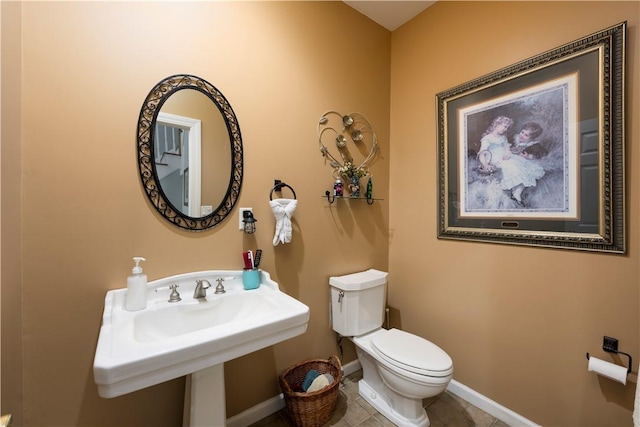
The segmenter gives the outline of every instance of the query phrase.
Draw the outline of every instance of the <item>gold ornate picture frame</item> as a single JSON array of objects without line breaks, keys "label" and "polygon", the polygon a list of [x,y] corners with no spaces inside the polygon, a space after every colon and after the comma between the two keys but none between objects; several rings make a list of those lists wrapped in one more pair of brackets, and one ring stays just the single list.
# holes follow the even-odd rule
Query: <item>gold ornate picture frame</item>
[{"label": "gold ornate picture frame", "polygon": [[437,94],[437,122],[439,199],[438,238],[621,253],[625,253],[625,139],[624,116],[626,22],[614,26],[461,85]]}]

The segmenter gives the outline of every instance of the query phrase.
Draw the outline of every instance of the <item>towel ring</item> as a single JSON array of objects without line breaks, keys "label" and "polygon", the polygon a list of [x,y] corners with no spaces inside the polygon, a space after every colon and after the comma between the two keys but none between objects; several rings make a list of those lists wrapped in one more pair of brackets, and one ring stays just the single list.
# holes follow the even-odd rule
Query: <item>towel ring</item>
[{"label": "towel ring", "polygon": [[274,191],[281,191],[282,187],[286,187],[290,189],[293,194],[293,198],[297,200],[296,194],[293,188],[289,185],[285,183],[278,180],[276,180],[274,186],[271,191],[270,196],[270,200],[273,200],[273,195]]}]

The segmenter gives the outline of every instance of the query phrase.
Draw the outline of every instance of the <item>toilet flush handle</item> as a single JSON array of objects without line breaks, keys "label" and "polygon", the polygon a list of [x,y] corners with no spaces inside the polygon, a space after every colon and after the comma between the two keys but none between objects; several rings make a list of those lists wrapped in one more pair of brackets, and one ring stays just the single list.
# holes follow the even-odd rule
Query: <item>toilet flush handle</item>
[{"label": "toilet flush handle", "polygon": [[341,303],[344,296],[344,291],[341,291],[339,292],[338,303]]}]

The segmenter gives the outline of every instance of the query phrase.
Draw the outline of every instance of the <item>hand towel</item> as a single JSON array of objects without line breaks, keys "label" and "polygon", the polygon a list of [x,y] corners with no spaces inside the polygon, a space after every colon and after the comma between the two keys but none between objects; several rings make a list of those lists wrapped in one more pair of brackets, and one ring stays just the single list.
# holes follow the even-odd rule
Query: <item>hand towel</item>
[{"label": "hand towel", "polygon": [[303,381],[302,386],[302,390],[306,392],[316,378],[320,375],[316,370],[312,369],[307,372],[307,373]]},{"label": "hand towel", "polygon": [[314,392],[322,389],[330,384],[329,380],[326,375],[320,375],[314,379],[310,386],[306,391],[308,393]]},{"label": "hand towel", "polygon": [[275,217],[276,221],[276,227],[273,242],[273,246],[276,246],[280,243],[288,243],[291,241],[292,233],[291,219],[297,206],[297,199],[276,199],[270,201],[270,206]]}]

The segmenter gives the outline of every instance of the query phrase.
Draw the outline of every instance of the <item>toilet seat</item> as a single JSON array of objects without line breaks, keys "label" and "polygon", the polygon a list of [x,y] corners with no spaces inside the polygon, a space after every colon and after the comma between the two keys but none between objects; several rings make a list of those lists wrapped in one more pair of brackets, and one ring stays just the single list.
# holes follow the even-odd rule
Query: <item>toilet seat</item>
[{"label": "toilet seat", "polygon": [[448,354],[436,345],[427,340],[412,334],[396,329],[390,329],[382,333],[378,333],[373,336],[371,340],[371,346],[377,355],[389,363],[401,369],[420,375],[432,377],[445,377],[451,375],[453,371],[452,360]]}]

